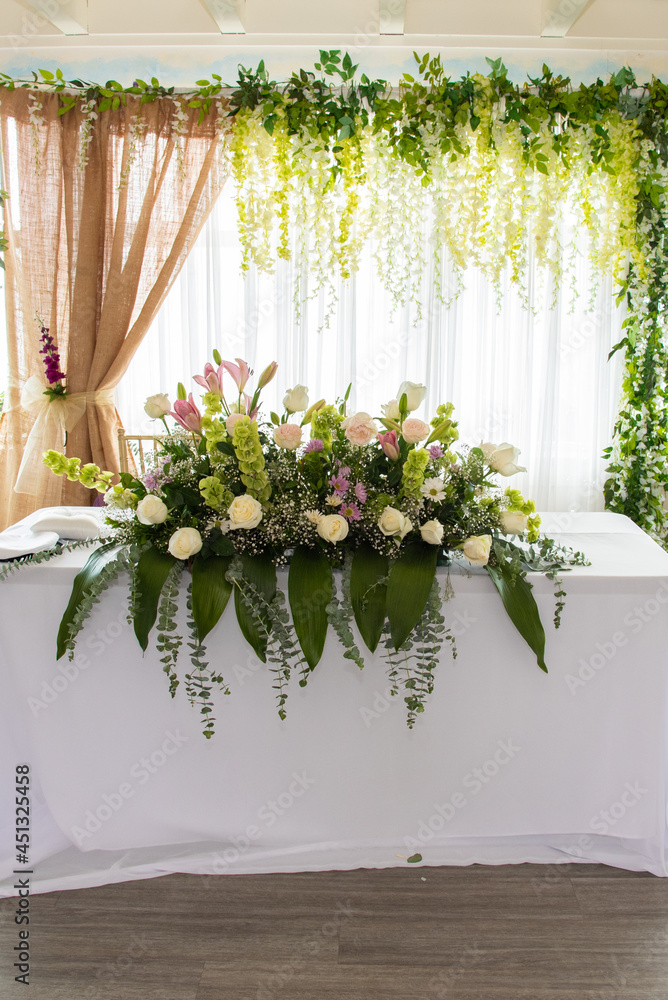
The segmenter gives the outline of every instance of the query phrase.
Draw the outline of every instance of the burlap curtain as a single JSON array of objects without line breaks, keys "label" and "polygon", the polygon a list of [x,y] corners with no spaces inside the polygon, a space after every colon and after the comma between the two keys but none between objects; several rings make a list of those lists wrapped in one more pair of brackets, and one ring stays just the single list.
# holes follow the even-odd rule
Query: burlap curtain
[{"label": "burlap curtain", "polygon": [[199,126],[196,111],[168,98],[143,105],[129,97],[127,106],[92,119],[83,107],[58,117],[59,96],[22,89],[10,91],[0,87],[0,113],[3,185],[9,196],[6,208],[6,285],[9,381],[0,431],[0,528],[44,505],[92,502],[89,492],[48,473],[31,494],[13,491],[24,448],[35,419],[35,409],[21,409],[21,389],[30,377],[43,374],[36,312],[56,338],[70,393],[85,393],[86,412],[68,434],[67,453],[114,471],[118,470],[117,433],[119,423],[112,394],[171,286],[226,180],[227,165],[214,114]]}]

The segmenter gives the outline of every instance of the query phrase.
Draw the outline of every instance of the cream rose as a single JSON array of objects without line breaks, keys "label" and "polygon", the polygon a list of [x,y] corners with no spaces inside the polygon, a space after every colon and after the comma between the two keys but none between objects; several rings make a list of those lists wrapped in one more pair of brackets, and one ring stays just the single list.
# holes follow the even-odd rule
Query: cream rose
[{"label": "cream rose", "polygon": [[370,415],[363,411],[357,413],[346,418],[342,423],[346,438],[354,445],[359,446],[364,446],[375,440],[378,432],[376,425]]},{"label": "cream rose", "polygon": [[261,520],[263,515],[262,506],[257,499],[248,494],[244,494],[235,498],[228,509],[228,514],[230,521],[230,530],[241,529],[251,529],[257,527]]},{"label": "cream rose", "polygon": [[166,519],[168,515],[168,509],[164,502],[158,497],[149,493],[138,503],[136,511],[137,517],[141,523],[146,525],[163,523]]},{"label": "cream rose", "polygon": [[308,388],[302,385],[297,385],[292,389],[288,390],[283,400],[283,404],[286,410],[291,413],[304,411],[309,407]]},{"label": "cream rose", "polygon": [[338,514],[330,514],[321,516],[317,523],[317,532],[323,539],[334,544],[345,539],[349,531],[349,527],[345,518]]},{"label": "cream rose", "polygon": [[389,420],[398,421],[400,418],[399,404],[397,399],[392,399],[388,403],[381,406],[381,410],[385,418]]},{"label": "cream rose", "polygon": [[507,534],[523,534],[526,530],[528,526],[528,519],[527,515],[517,512],[504,511],[500,514],[501,530]]},{"label": "cream rose", "polygon": [[484,566],[488,563],[492,540],[492,536],[487,534],[480,536],[470,536],[464,543],[462,547],[462,551],[465,558],[472,566]]},{"label": "cream rose", "polygon": [[278,447],[288,450],[294,450],[298,447],[302,440],[302,431],[299,425],[292,423],[286,423],[278,425],[274,430],[274,440]]},{"label": "cream rose", "polygon": [[167,394],[161,393],[148,397],[145,404],[144,409],[148,416],[152,419],[159,419],[171,411],[172,407]]},{"label": "cream rose", "polygon": [[486,460],[492,469],[505,477],[508,477],[517,473],[526,471],[525,467],[519,467],[516,463],[520,453],[520,450],[505,441],[497,446],[491,443],[481,443],[480,447],[484,455]]},{"label": "cream rose", "polygon": [[404,421],[401,432],[404,439],[408,444],[415,444],[429,436],[431,430],[430,425],[417,418],[409,418]]},{"label": "cream rose", "polygon": [[180,560],[185,560],[194,555],[202,549],[202,539],[200,533],[196,529],[189,527],[183,527],[174,532],[169,540],[168,549],[171,555]]},{"label": "cream rose", "polygon": [[403,539],[408,532],[412,529],[412,522],[397,509],[387,505],[383,511],[377,523],[382,533],[387,536],[396,537]]},{"label": "cream rose", "polygon": [[407,407],[410,413],[419,408],[426,395],[427,387],[422,384],[417,384],[409,381],[405,381],[400,385],[396,399],[400,400],[402,395],[405,393],[407,397]]},{"label": "cream rose", "polygon": [[435,518],[424,523],[420,529],[422,539],[428,544],[440,546],[442,542],[444,533],[444,525]]}]

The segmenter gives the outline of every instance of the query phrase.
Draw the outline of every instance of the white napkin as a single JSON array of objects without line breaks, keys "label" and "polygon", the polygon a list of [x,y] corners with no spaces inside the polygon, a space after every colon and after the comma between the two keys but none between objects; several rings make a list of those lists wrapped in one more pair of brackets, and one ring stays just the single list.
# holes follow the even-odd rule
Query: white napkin
[{"label": "white napkin", "polygon": [[35,534],[43,532],[57,532],[60,538],[73,540],[92,539],[99,537],[100,531],[100,525],[97,517],[85,513],[69,514],[46,513],[30,525],[31,531]]},{"label": "white napkin", "polygon": [[102,516],[91,508],[81,507],[52,507],[39,510],[0,533],[0,560],[15,558],[53,548],[60,539],[94,539],[99,537]]}]

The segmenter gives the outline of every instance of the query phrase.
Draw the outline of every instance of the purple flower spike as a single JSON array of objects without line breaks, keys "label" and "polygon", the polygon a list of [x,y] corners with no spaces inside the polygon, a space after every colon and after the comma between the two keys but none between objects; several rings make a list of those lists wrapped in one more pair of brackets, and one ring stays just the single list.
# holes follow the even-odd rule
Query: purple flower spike
[{"label": "purple flower spike", "polygon": [[432,459],[437,459],[442,457],[444,453],[442,448],[439,444],[435,444],[430,446],[428,450],[430,455],[431,455]]},{"label": "purple flower spike", "polygon": [[321,439],[313,438],[307,443],[304,454],[308,453],[319,452],[324,450],[324,444]]}]

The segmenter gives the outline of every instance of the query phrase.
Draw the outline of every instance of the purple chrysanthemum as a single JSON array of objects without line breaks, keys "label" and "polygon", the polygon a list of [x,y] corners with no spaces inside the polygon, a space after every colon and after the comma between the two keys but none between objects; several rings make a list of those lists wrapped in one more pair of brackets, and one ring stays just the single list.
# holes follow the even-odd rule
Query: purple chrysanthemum
[{"label": "purple chrysanthemum", "polygon": [[430,446],[428,450],[430,455],[431,455],[432,459],[437,459],[442,457],[444,453],[442,448],[439,444],[435,444]]},{"label": "purple chrysanthemum", "polygon": [[366,503],[367,497],[367,490],[362,482],[358,481],[354,488],[355,495],[358,501],[362,504]]},{"label": "purple chrysanthemum", "polygon": [[360,520],[361,516],[361,513],[356,503],[349,503],[347,504],[343,504],[339,509],[339,513],[350,522]]},{"label": "purple chrysanthemum", "polygon": [[335,492],[341,495],[345,494],[350,484],[348,480],[340,473],[332,477],[329,481],[329,483],[333,488]]},{"label": "purple chrysanthemum", "polygon": [[310,439],[305,448],[304,454],[308,453],[317,452],[324,450],[324,444],[321,439],[314,438]]}]

